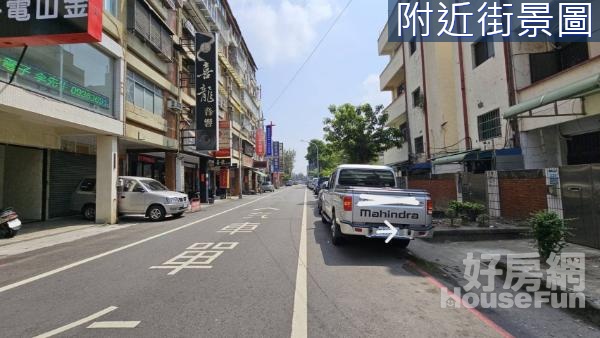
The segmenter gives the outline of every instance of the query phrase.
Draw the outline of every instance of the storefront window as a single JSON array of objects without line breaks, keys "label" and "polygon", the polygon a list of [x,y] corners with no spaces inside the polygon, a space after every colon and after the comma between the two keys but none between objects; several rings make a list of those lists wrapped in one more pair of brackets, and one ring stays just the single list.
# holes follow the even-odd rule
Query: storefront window
[{"label": "storefront window", "polygon": [[147,111],[160,116],[164,116],[164,98],[162,93],[162,89],[131,70],[128,70],[127,75],[127,101]]},{"label": "storefront window", "polygon": [[[19,67],[13,84],[25,87],[41,93],[105,115],[114,116],[114,59],[104,54],[87,43],[51,46],[29,47]],[[23,48],[5,48],[0,50],[0,79],[7,81],[15,69]]]}]

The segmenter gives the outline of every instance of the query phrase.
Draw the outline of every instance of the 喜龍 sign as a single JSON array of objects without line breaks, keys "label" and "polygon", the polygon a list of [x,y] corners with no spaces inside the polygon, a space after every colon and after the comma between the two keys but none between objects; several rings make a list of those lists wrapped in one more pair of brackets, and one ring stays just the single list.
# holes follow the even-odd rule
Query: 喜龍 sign
[{"label": "\u559c\u9f8d sign", "polygon": [[51,45],[73,43],[100,42],[102,37],[102,0],[2,0],[0,4],[0,47],[5,47],[43,45]]},{"label": "\u559c\u9f8d sign", "polygon": [[210,151],[214,151],[219,149],[219,142],[218,133],[219,127],[217,74],[218,76],[217,47],[217,35],[201,33],[196,33],[195,39],[196,53],[195,76],[196,74],[196,146],[197,150]]}]

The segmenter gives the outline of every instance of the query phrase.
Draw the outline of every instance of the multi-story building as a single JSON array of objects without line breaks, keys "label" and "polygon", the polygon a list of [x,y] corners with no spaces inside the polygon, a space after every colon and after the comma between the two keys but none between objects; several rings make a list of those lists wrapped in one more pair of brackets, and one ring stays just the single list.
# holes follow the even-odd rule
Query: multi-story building
[{"label": "multi-story building", "polygon": [[[186,145],[195,125],[194,60],[193,36],[198,32],[212,32],[221,38],[219,57],[222,71],[219,78],[221,99],[220,115],[223,139],[230,140],[221,151],[229,150],[228,157],[235,157],[230,163],[241,163],[249,190],[258,174],[254,173],[254,135],[262,122],[260,116],[260,93],[255,77],[256,67],[226,0],[169,1],[149,0],[104,0],[102,43],[29,47],[12,83],[8,84],[23,48],[0,48],[0,119],[0,206],[13,206],[25,220],[41,220],[73,214],[70,197],[78,182],[85,177],[96,177],[96,217],[98,222],[115,223],[117,219],[116,187],[118,174],[152,177],[166,184],[170,189],[187,192],[193,197],[198,192],[205,201],[210,193],[215,194],[219,185],[214,156],[221,155],[200,152]],[[245,157],[231,148],[236,141],[245,149]],[[240,189],[232,170],[230,175],[233,189]]]},{"label": "multi-story building", "polygon": [[452,43],[411,41],[407,42],[389,42],[387,24],[379,39],[379,55],[390,55],[390,61],[381,75],[381,91],[392,91],[394,101],[386,110],[390,117],[388,126],[405,129],[406,139],[411,141],[406,148],[388,150],[384,155],[384,163],[400,168],[428,168],[429,164],[433,173],[482,172],[489,170],[538,169],[574,164],[600,162],[600,128],[597,105],[600,74],[600,44],[592,42],[555,43],[495,42],[489,39],[480,39],[473,42],[462,41]]},{"label": "multi-story building", "polygon": [[453,108],[456,104],[456,98],[454,94],[452,44],[448,43],[431,44],[415,40],[396,42],[388,40],[388,26],[387,23],[379,37],[379,55],[389,55],[389,62],[380,76],[380,89],[392,93],[392,102],[384,111],[389,115],[388,126],[402,129],[405,140],[403,147],[391,149],[385,152],[383,158],[384,164],[392,166],[405,175],[409,172],[427,171],[431,169],[429,159],[437,154],[450,152],[457,148],[458,136],[456,129],[457,120]]}]

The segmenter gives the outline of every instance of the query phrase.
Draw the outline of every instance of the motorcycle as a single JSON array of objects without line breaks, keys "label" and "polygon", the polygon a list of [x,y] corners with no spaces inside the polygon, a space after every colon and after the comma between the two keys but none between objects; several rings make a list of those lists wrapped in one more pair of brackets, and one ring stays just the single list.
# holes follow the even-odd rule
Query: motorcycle
[{"label": "motorcycle", "polygon": [[12,208],[0,209],[0,237],[11,238],[15,236],[21,228],[21,222],[18,217],[18,215]]}]

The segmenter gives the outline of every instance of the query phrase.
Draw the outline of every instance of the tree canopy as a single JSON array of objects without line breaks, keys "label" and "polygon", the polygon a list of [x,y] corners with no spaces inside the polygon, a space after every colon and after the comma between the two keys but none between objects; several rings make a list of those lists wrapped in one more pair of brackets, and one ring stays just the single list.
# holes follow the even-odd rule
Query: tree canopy
[{"label": "tree canopy", "polygon": [[385,126],[388,120],[388,114],[383,112],[383,106],[378,106],[373,109],[370,104],[364,104],[359,106],[355,106],[351,104],[345,104],[340,106],[333,105],[329,107],[329,112],[334,116],[324,119],[324,125],[325,139],[328,143],[328,148],[335,149],[342,154],[347,163],[362,164],[366,164],[371,163],[377,160],[380,153],[394,147],[402,148],[403,138],[400,128],[390,128]]}]

